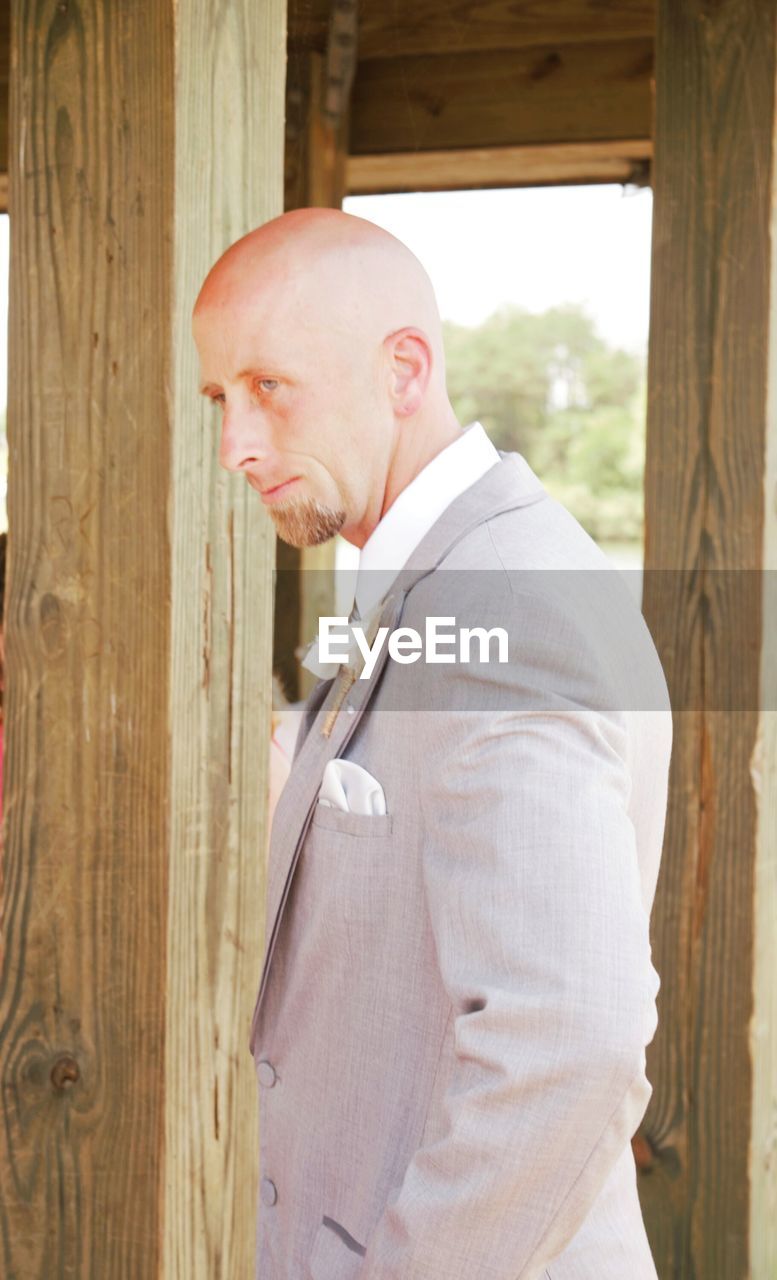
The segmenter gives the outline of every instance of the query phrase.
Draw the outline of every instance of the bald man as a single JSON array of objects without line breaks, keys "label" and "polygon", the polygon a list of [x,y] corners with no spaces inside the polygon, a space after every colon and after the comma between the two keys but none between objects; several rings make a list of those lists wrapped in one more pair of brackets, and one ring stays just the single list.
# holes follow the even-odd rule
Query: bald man
[{"label": "bald man", "polygon": [[414,255],[387,232],[338,210],[299,210],[275,219],[234,244],[210,270],[196,302],[193,322],[204,394],[219,407],[221,464],[253,487],[282,539],[301,548],[341,535],[361,550],[353,610],[336,646],[324,621],[305,661],[320,678],[305,707],[290,775],[276,808],[269,859],[265,956],[250,1038],[260,1096],[256,1280],[657,1280],[639,1206],[631,1142],[651,1097],[644,1052],[655,1031],[658,976],[651,962],[649,923],[663,837],[671,731],[666,685],[649,634],[621,578],[569,513],[550,497],[521,455],[496,451],[479,422],[461,428],[447,395],[441,325],[431,283]]}]

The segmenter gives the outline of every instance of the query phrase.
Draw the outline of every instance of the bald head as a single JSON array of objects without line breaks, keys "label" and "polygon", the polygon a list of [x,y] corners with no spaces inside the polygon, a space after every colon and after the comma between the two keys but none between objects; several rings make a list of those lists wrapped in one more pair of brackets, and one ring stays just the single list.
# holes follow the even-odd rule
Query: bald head
[{"label": "bald head", "polygon": [[333,209],[300,209],[275,218],[233,244],[210,269],[195,303],[193,325],[201,362],[202,390],[223,407],[221,465],[243,472],[261,494],[280,536],[298,546],[319,542],[339,531],[360,546],[403,486],[460,430],[447,399],[441,322],[431,282],[419,261],[403,243],[371,222]]},{"label": "bald head", "polygon": [[303,322],[324,324],[367,347],[403,327],[421,328],[434,350],[440,375],[444,370],[441,324],[432,284],[421,263],[405,245],[388,232],[366,220],[337,210],[313,208],[292,211],[277,217],[238,240],[218,260],[206,277],[195,305],[195,316],[208,307],[240,306],[267,299]]}]

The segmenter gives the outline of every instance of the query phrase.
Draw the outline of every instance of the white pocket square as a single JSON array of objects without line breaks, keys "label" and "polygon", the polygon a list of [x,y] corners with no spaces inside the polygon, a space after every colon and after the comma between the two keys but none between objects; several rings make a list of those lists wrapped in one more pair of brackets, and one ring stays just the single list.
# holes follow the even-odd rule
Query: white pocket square
[{"label": "white pocket square", "polygon": [[329,761],[325,768],[319,793],[318,803],[347,812],[365,815],[385,815],[387,811],[384,793],[380,784],[366,769],[351,761],[337,758]]}]

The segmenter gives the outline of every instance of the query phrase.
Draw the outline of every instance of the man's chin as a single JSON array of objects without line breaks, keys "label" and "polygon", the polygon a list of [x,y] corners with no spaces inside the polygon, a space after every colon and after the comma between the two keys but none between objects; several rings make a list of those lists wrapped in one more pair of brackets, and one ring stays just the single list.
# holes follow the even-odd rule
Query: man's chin
[{"label": "man's chin", "polygon": [[268,509],[277,535],[281,540],[294,547],[301,548],[319,545],[333,538],[342,528],[346,519],[346,512],[327,507],[312,498],[306,498],[277,504]]}]

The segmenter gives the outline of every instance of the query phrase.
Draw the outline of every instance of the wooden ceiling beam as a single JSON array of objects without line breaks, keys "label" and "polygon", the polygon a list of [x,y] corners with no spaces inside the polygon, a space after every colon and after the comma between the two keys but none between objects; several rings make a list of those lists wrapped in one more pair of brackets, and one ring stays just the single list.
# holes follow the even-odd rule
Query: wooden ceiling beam
[{"label": "wooden ceiling beam", "polygon": [[[365,159],[387,151],[407,154],[420,150],[504,148],[650,137],[649,87],[656,0],[476,0],[461,0],[452,8],[449,0],[413,0],[413,4],[385,6],[385,0],[360,0],[352,150],[366,162],[353,162],[358,182],[376,182],[378,170]],[[332,0],[289,0],[289,49],[327,48]],[[0,175],[7,172],[7,101],[9,58],[8,6],[0,3]],[[493,163],[513,167],[509,155],[493,161],[471,156],[474,167],[487,175]],[[0,208],[6,207],[0,187]]]},{"label": "wooden ceiling beam", "polygon": [[417,0],[407,6],[407,14],[397,21],[396,7],[367,1],[360,15],[360,58],[364,60],[392,56],[409,56],[455,54],[462,51],[515,50],[546,44],[570,44],[653,37],[655,20],[653,0],[557,0],[543,3],[539,0],[469,0],[452,8],[449,0]]},{"label": "wooden ceiling beam", "polygon": [[633,139],[627,141],[553,145],[532,147],[478,148],[432,152],[412,152],[348,157],[346,169],[346,184],[349,195],[396,192],[433,191],[589,183],[649,184],[652,143],[647,139]]},{"label": "wooden ceiling beam", "polygon": [[[453,6],[449,0],[396,0],[389,6],[382,0],[361,0],[359,7],[359,60],[399,56],[437,55],[498,49],[513,50],[545,44],[570,44],[654,37],[655,0],[460,0]],[[325,49],[330,0],[289,0],[289,40],[293,43]]]},{"label": "wooden ceiling beam", "polygon": [[350,152],[355,156],[434,151],[642,139],[651,138],[651,82],[653,71],[653,42],[649,38],[592,45],[546,46],[523,50],[378,60],[359,63],[353,88]]}]

